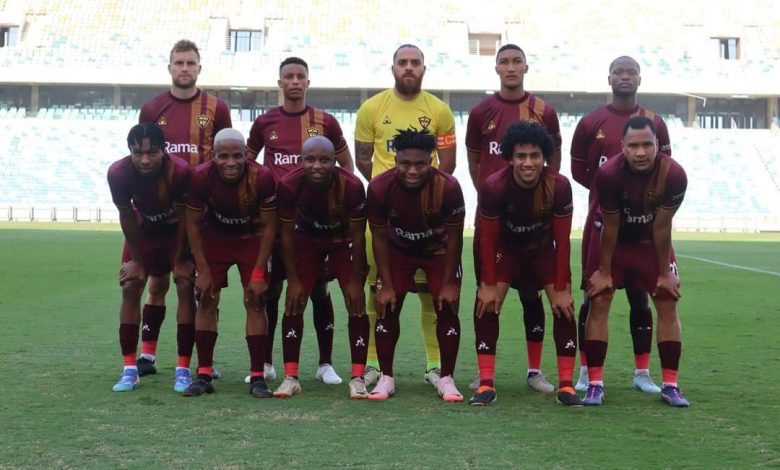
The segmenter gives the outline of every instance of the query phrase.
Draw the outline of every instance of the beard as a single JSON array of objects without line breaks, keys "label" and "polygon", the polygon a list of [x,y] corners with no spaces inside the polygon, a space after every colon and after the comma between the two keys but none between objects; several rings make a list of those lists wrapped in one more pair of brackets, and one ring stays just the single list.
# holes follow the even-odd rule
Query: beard
[{"label": "beard", "polygon": [[192,78],[187,82],[183,82],[177,78],[173,78],[173,85],[178,88],[183,89],[190,89],[195,87],[197,82],[197,78]]},{"label": "beard", "polygon": [[398,93],[405,96],[415,95],[421,92],[422,77],[416,78],[414,82],[410,84],[405,80],[406,77],[395,75],[395,88]]}]

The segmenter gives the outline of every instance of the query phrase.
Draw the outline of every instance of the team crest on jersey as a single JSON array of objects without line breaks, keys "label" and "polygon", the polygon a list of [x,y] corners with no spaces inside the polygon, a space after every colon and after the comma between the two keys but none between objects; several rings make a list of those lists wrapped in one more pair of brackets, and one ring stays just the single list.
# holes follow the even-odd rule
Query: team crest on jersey
[{"label": "team crest on jersey", "polygon": [[382,124],[387,125],[392,124],[392,122],[388,116],[385,116],[382,122]]},{"label": "team crest on jersey", "polygon": [[430,118],[426,116],[422,116],[418,118],[418,122],[419,122],[423,129],[427,129],[431,122],[431,118]]},{"label": "team crest on jersey", "polygon": [[487,130],[492,130],[496,128],[496,123],[492,120],[490,120],[487,126]]},{"label": "team crest on jersey", "polygon": [[163,126],[167,125],[167,121],[165,117],[164,116],[160,118],[156,124],[159,126]]},{"label": "team crest on jersey", "polygon": [[306,129],[306,132],[309,137],[313,137],[319,135],[319,131],[317,128],[313,127],[310,127]]},{"label": "team crest on jersey", "polygon": [[269,140],[276,140],[279,138],[277,133],[273,130],[272,130],[269,137]]},{"label": "team crest on jersey", "polygon": [[607,137],[602,129],[597,130],[596,139],[604,139]]},{"label": "team crest on jersey", "polygon": [[198,124],[201,128],[205,128],[207,126],[210,121],[210,117],[204,114],[203,114],[196,116],[196,120]]}]

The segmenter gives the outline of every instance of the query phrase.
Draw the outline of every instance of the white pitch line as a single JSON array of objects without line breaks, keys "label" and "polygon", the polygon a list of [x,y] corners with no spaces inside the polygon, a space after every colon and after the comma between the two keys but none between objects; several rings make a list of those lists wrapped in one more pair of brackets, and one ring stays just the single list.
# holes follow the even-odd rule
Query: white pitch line
[{"label": "white pitch line", "polygon": [[713,264],[731,268],[760,273],[767,274],[775,276],[780,277],[780,273],[772,271],[732,264],[700,257],[686,255],[676,254],[677,257],[682,258],[686,258],[695,260],[711,264]]}]

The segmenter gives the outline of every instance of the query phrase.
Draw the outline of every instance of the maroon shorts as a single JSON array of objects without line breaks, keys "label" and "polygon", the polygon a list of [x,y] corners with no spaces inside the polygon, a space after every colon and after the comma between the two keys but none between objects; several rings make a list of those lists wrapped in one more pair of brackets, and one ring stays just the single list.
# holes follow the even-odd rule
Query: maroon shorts
[{"label": "maroon shorts", "polygon": [[217,290],[228,286],[228,271],[231,266],[237,265],[239,270],[242,285],[246,288],[250,282],[251,274],[257,260],[258,252],[260,247],[261,237],[237,238],[203,234],[203,247],[211,274],[213,285]]},{"label": "maroon shorts", "polygon": [[[139,244],[142,255],[142,265],[147,275],[156,276],[162,276],[166,275],[172,271],[177,248],[178,238],[178,233],[175,231],[168,233],[151,235],[141,232],[139,240]],[[121,261],[125,263],[131,260],[132,256],[129,246],[125,240],[124,244]]]},{"label": "maroon shorts", "polygon": [[[306,292],[310,293],[316,283],[329,281],[336,278],[342,290],[347,287],[352,277],[352,245],[346,243],[337,245],[327,244],[319,244],[307,237],[295,236],[295,262],[298,272],[298,276]],[[363,271],[367,274],[367,265]]]},{"label": "maroon shorts", "polygon": [[[414,279],[415,272],[419,269],[425,272],[428,284],[429,293],[434,297],[438,296],[442,287],[446,260],[446,254],[427,256],[420,256],[412,255],[397,249],[390,247],[389,252],[390,269],[394,289],[397,295],[409,292],[416,292],[416,285]],[[456,281],[459,287],[462,280],[462,267],[459,265],[456,271]]]},{"label": "maroon shorts", "polygon": [[497,255],[496,272],[498,282],[510,283],[512,287],[522,292],[535,292],[543,289],[545,285],[554,284],[555,280],[555,253],[553,245],[548,246],[524,253],[516,253],[506,249],[499,244]]},{"label": "maroon shorts", "polygon": [[[650,293],[654,292],[659,272],[656,259],[655,245],[650,242],[647,243],[618,243],[615,248],[612,259],[611,274],[613,285],[616,289],[625,288],[644,291]],[[588,260],[585,275],[585,281],[598,269],[600,262],[600,232],[594,230],[588,253]],[[679,277],[673,249],[670,254],[670,266],[673,272]]]}]

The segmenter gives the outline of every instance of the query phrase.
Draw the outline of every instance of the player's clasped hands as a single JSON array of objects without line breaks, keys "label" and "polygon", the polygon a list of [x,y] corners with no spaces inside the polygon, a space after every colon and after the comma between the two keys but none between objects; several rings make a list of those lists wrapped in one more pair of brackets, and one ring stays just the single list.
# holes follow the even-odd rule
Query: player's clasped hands
[{"label": "player's clasped hands", "polygon": [[377,290],[375,298],[376,300],[377,314],[377,318],[384,319],[388,307],[392,310],[396,310],[397,299],[395,290],[391,287],[384,285],[384,287],[378,280],[377,285]]},{"label": "player's clasped hands", "polygon": [[612,293],[614,290],[611,274],[605,273],[599,269],[595,271],[588,281],[588,286],[587,295],[591,298],[595,297],[604,293]]},{"label": "player's clasped hands", "polygon": [[449,306],[453,312],[457,315],[459,309],[460,289],[455,283],[451,284],[444,284],[441,289],[440,293],[436,300],[437,308],[442,311],[446,303]]},{"label": "player's clasped hands", "polygon": [[197,272],[195,283],[195,289],[196,299],[200,302],[206,302],[209,300],[214,298],[212,277],[208,270],[206,270]]},{"label": "player's clasped hands", "polygon": [[568,319],[574,319],[574,303],[570,286],[568,283],[566,289],[562,290],[555,290],[554,285],[549,285],[545,286],[545,291],[547,295],[553,315],[559,317],[563,316]]},{"label": "player's clasped hands", "polygon": [[365,293],[363,285],[356,282],[350,282],[345,291],[345,301],[347,305],[349,315],[359,317],[366,314],[365,308],[366,304],[365,297]]},{"label": "player's clasped hands", "polygon": [[502,301],[501,297],[498,292],[498,289],[496,285],[489,285],[482,283],[477,293],[477,309],[476,314],[478,318],[482,318],[487,311],[499,315]]},{"label": "player's clasped hands", "polygon": [[120,269],[119,277],[119,281],[120,285],[127,281],[134,281],[144,282],[146,277],[145,271],[142,264],[136,262],[132,260],[123,263]]}]

